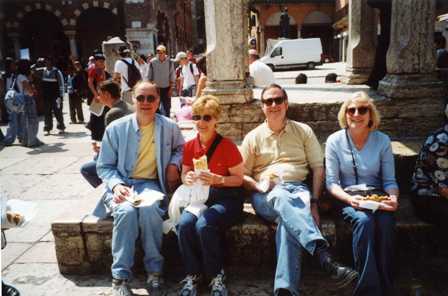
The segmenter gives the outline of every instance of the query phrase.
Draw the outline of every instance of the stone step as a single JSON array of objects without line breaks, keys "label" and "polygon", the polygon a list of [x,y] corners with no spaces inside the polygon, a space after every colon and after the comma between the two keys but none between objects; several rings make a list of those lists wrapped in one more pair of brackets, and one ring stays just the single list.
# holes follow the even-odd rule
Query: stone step
[{"label": "stone step", "polygon": [[[79,210],[73,209],[52,223],[52,229],[55,240],[56,251],[60,272],[70,274],[105,272],[110,268],[111,260],[110,250],[112,223],[111,219],[102,220],[90,215],[103,189],[98,187],[94,194],[81,199],[80,202],[83,206]],[[243,223],[232,228],[227,234],[227,244],[226,249],[232,250],[232,255],[227,261],[228,266],[237,268],[248,267],[252,269],[258,269],[273,268],[275,261],[274,226],[267,223],[255,215],[251,206],[248,202],[245,206],[245,219]],[[402,193],[397,226],[400,244],[405,248],[420,249],[424,252],[435,249],[432,245],[426,249],[428,242],[428,234],[435,235],[433,227],[416,219],[406,193],[409,192],[410,179],[417,154],[421,141],[393,141],[392,146],[395,157],[397,175]],[[332,198],[324,193],[321,204],[322,226],[323,233],[332,244],[338,248],[338,252],[343,256],[345,251],[347,260],[351,259],[349,240],[350,230],[341,226],[341,221],[334,218],[331,205]],[[168,269],[176,269],[180,267],[176,238],[172,233],[164,238],[164,252],[166,256]],[[141,258],[141,251],[136,256]],[[431,240],[434,245],[439,245]]]}]

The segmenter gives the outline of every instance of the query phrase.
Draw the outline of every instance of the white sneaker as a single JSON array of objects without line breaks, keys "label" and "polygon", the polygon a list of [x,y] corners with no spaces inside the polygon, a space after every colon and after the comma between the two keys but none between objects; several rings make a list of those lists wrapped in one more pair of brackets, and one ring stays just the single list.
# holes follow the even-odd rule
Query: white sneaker
[{"label": "white sneaker", "polygon": [[150,296],[160,296],[165,295],[165,293],[162,288],[163,281],[159,273],[152,273],[148,275],[146,282],[146,288]]},{"label": "white sneaker", "polygon": [[197,283],[199,279],[200,278],[196,275],[187,275],[181,282],[181,283],[185,283],[179,294],[179,296],[196,296],[197,294]]},{"label": "white sneaker", "polygon": [[210,284],[211,288],[211,296],[227,296],[228,294],[227,288],[226,288],[224,283],[225,277],[224,272],[222,269],[221,272],[213,279],[212,280]]}]

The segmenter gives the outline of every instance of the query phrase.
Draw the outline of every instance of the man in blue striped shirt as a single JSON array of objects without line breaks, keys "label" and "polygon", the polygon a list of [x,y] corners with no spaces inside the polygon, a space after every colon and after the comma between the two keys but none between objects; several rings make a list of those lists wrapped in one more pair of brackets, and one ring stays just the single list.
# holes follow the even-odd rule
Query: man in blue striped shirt
[{"label": "man in blue striped shirt", "polygon": [[65,126],[63,120],[62,107],[63,107],[62,103],[64,94],[64,79],[62,74],[60,70],[53,66],[52,58],[46,58],[46,66],[43,70],[42,79],[42,91],[44,100],[45,116],[45,121],[44,130],[46,136],[50,135],[50,132],[53,128],[53,112],[58,123],[56,128],[59,129],[59,134],[64,134]]}]

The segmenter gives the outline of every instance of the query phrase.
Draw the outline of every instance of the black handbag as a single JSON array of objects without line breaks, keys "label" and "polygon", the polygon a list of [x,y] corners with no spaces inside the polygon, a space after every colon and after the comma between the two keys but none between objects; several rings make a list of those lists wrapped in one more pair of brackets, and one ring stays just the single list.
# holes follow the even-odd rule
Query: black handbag
[{"label": "black handbag", "polygon": [[[366,185],[367,189],[355,189],[345,188],[344,191],[350,195],[370,196],[371,195],[375,194],[381,196],[389,196],[389,194],[383,190],[378,188],[373,187],[375,186]],[[347,129],[345,129],[345,133],[348,145],[351,153],[353,170],[354,170],[356,184],[359,184],[359,180],[356,161],[355,160],[353,152],[353,149],[349,138]]]}]

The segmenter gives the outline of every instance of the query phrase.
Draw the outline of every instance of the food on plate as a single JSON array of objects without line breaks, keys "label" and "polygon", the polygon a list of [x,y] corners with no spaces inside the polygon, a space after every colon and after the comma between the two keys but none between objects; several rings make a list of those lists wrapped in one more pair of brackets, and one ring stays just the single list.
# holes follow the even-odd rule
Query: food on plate
[{"label": "food on plate", "polygon": [[14,223],[15,225],[19,225],[23,220],[24,216],[18,213],[8,211],[7,213],[6,211],[6,216],[9,223]]},{"label": "food on plate", "polygon": [[208,168],[207,160],[207,156],[205,155],[204,155],[198,159],[193,158],[193,163],[195,171],[196,170],[207,170]]},{"label": "food on plate", "polygon": [[372,201],[381,202],[387,200],[389,200],[389,197],[385,195],[372,194],[364,197],[361,199],[367,201],[367,200]]}]

